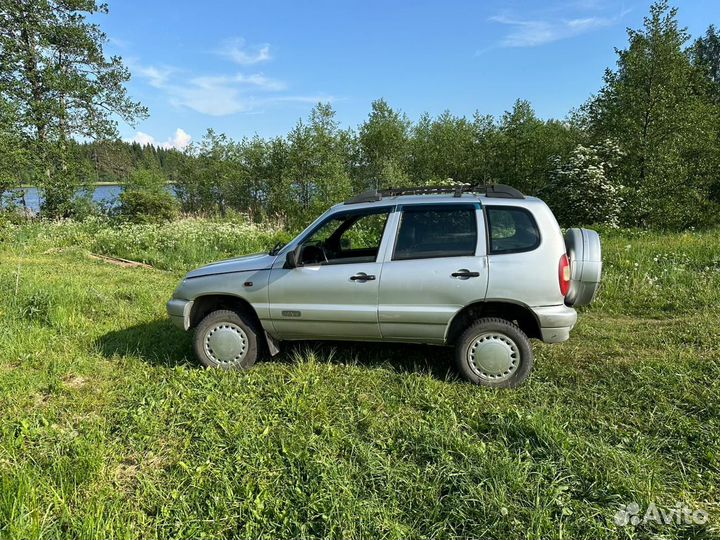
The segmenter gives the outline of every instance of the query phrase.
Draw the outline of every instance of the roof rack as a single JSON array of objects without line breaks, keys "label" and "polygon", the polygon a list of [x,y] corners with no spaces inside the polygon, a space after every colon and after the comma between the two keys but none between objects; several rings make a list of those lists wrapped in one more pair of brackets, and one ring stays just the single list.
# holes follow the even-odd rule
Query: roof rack
[{"label": "roof rack", "polygon": [[440,186],[430,187],[426,186],[416,187],[392,188],[381,190],[368,190],[347,200],[344,204],[354,204],[380,201],[385,197],[392,197],[404,195],[430,195],[452,193],[454,197],[461,197],[463,193],[484,193],[486,197],[497,198],[525,199],[525,197],[520,191],[510,186],[502,184],[488,184],[471,186],[466,185],[450,186]]}]

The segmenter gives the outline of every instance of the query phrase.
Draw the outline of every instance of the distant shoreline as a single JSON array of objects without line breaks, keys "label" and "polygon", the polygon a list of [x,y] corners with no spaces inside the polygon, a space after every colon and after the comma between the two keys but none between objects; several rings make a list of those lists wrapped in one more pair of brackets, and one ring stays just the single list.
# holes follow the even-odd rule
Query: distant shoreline
[{"label": "distant shoreline", "polygon": [[[115,186],[122,187],[127,183],[125,182],[97,181],[99,182],[93,182],[84,185],[90,187],[109,186]],[[31,188],[38,189],[40,186],[29,184],[21,184],[20,187],[22,189],[27,189]],[[173,184],[176,182],[167,181],[166,184]]]},{"label": "distant shoreline", "polygon": [[[94,187],[101,186],[120,186],[124,185],[124,182],[117,182],[99,181],[97,182],[93,182],[85,185]],[[20,184],[20,188],[24,189],[33,188],[38,189],[40,186],[29,184]]]}]

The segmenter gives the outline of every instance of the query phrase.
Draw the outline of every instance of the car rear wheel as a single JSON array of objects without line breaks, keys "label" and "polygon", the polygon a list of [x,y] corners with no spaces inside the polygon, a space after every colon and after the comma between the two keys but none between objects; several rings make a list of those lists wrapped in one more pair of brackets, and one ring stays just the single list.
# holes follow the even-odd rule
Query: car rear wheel
[{"label": "car rear wheel", "polygon": [[207,315],[196,328],[194,338],[194,351],[199,361],[207,367],[226,369],[247,369],[253,365],[257,358],[258,346],[257,331],[251,323],[243,318],[240,314],[230,310],[216,310]]},{"label": "car rear wheel", "polygon": [[456,345],[455,359],[458,370],[465,379],[479,385],[497,388],[506,388],[518,386],[528,377],[533,365],[533,355],[531,345],[528,338],[518,326],[507,320],[498,318],[482,318],[466,329],[460,337]]}]

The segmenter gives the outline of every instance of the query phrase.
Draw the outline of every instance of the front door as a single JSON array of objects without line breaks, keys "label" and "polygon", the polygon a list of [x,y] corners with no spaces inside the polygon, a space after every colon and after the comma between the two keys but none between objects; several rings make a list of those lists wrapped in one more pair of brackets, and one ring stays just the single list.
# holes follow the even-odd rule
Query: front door
[{"label": "front door", "polygon": [[377,311],[379,283],[382,264],[377,260],[383,243],[383,236],[390,209],[385,207],[335,213],[322,222],[301,241],[302,248],[300,264],[297,268],[285,268],[284,257],[279,257],[271,272],[269,283],[269,310],[276,337],[282,339],[324,338],[335,339],[378,339],[380,335]]},{"label": "front door", "polygon": [[484,223],[479,205],[471,203],[421,204],[402,207],[395,244],[387,253],[380,282],[378,311],[381,334],[387,339],[433,343],[443,342],[447,328],[453,316],[467,304],[485,299],[488,281],[488,269],[485,244]]}]

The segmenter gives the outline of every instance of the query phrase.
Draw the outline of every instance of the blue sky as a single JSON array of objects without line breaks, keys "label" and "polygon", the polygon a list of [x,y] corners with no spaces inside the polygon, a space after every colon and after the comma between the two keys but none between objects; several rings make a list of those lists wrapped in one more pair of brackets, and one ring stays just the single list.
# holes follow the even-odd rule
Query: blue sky
[{"label": "blue sky", "polygon": [[[149,107],[151,117],[134,127],[121,125],[122,138],[179,147],[201,138],[208,127],[237,138],[254,135],[271,136],[284,134],[320,100],[331,101],[343,126],[358,126],[368,114],[371,101],[381,96],[415,120],[425,111],[436,115],[447,109],[458,115],[471,115],[476,109],[485,114],[501,115],[518,98],[528,99],[541,117],[563,117],[601,87],[603,70],[616,62],[613,48],[626,46],[626,27],[638,28],[648,11],[649,1],[583,0],[513,1],[329,1],[307,2],[289,1],[243,2],[224,0],[193,1],[179,0],[110,0],[110,15],[98,17],[110,40],[107,52],[122,56],[134,75],[128,87],[131,95]],[[711,23],[720,24],[720,0],[687,0],[675,2],[681,23],[696,37]]]}]

